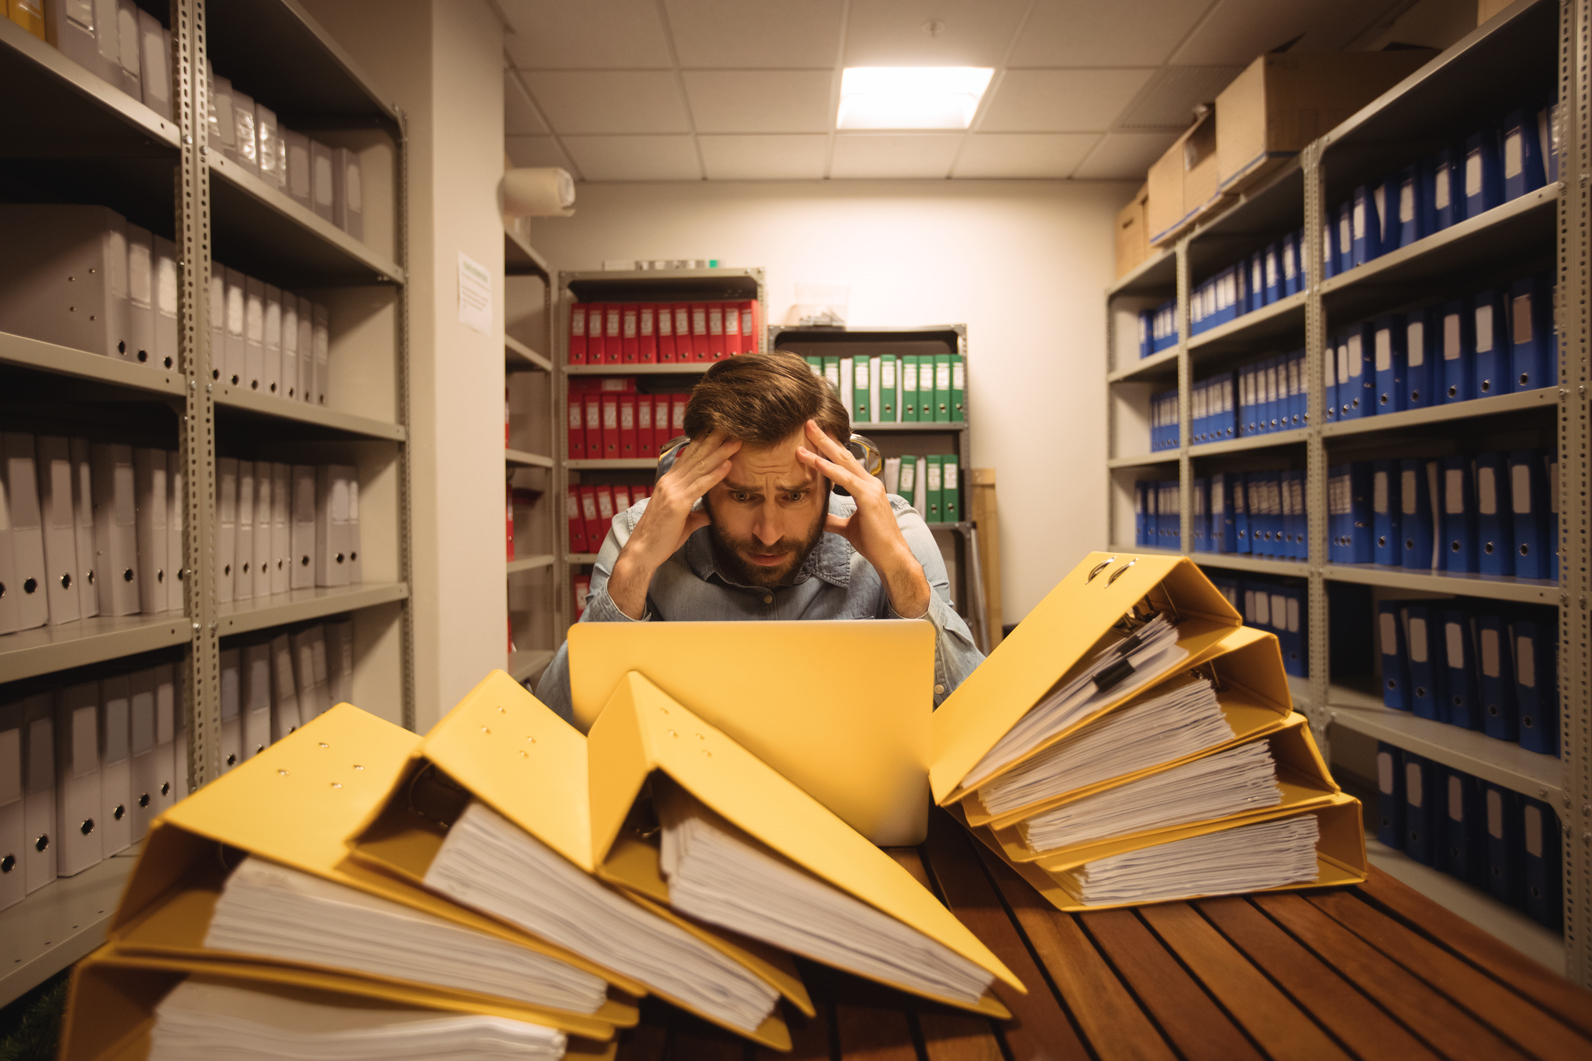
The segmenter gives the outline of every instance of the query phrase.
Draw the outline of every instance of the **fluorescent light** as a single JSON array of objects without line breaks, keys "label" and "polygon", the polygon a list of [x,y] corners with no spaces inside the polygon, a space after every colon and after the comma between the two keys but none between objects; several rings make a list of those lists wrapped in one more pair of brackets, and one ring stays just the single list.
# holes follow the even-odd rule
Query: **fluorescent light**
[{"label": "fluorescent light", "polygon": [[967,129],[994,71],[990,68],[947,67],[943,68],[904,68],[866,67],[846,69],[843,74],[842,95],[837,122],[838,129]]}]

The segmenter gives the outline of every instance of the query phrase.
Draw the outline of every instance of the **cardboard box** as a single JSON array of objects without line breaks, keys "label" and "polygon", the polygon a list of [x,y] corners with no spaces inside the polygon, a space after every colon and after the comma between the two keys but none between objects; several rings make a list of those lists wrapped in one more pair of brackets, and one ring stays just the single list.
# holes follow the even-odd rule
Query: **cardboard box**
[{"label": "cardboard box", "polygon": [[1131,201],[1117,214],[1115,236],[1116,275],[1119,279],[1139,266],[1150,254],[1148,237],[1146,211],[1148,199],[1148,184],[1137,191]]},{"label": "cardboard box", "polygon": [[1421,49],[1374,52],[1314,53],[1273,53],[1260,56],[1216,98],[1219,189],[1230,195],[1250,187],[1283,166],[1310,142],[1316,140],[1433,58],[1437,51]]},{"label": "cardboard box", "polygon": [[1217,115],[1213,108],[1198,119],[1151,168],[1148,181],[1149,199],[1147,231],[1151,247],[1167,244],[1220,199],[1218,161]]},{"label": "cardboard box", "polygon": [[1192,222],[1210,207],[1218,197],[1219,180],[1218,137],[1218,115],[1213,108],[1198,120],[1185,137],[1183,143],[1184,169],[1184,187],[1183,204],[1187,222]]},{"label": "cardboard box", "polygon": [[1147,179],[1146,233],[1150,246],[1157,246],[1167,241],[1181,229],[1184,217],[1183,200],[1183,149],[1184,137],[1180,137],[1150,168]]}]

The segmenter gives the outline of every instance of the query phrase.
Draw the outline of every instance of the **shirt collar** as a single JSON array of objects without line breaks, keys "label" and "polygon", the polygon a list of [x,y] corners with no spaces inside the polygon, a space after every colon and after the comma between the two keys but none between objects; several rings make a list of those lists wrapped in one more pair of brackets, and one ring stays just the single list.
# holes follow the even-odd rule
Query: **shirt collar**
[{"label": "shirt collar", "polygon": [[[842,588],[849,586],[852,556],[856,553],[847,540],[836,534],[825,532],[792,579],[791,586],[799,585],[813,577]],[[761,590],[761,587],[742,586],[717,571],[714,559],[710,528],[704,527],[693,533],[678,553],[695,574],[705,582],[716,576],[721,583],[738,588]],[[850,516],[855,510],[855,504],[851,499],[831,494],[829,511],[838,516]]]}]

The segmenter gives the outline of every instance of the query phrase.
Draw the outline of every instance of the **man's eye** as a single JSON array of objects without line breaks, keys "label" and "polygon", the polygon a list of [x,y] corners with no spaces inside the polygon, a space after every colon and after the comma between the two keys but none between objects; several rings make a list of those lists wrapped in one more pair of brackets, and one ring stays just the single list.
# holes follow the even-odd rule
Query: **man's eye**
[{"label": "man's eye", "polygon": [[751,496],[748,492],[732,492],[732,499],[737,502],[743,503],[749,500]]},{"label": "man's eye", "polygon": [[788,495],[788,499],[792,502],[799,502],[805,498],[807,492],[801,491],[791,492]]}]

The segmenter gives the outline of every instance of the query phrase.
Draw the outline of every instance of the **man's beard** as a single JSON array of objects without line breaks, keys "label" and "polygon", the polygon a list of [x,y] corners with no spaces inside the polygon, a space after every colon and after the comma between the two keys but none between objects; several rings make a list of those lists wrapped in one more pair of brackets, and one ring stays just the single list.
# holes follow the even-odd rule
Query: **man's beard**
[{"label": "man's beard", "polygon": [[[710,518],[709,529],[717,568],[729,581],[743,585],[769,589],[781,586],[797,571],[820,541],[827,513],[827,504],[820,507],[812,527],[805,539],[786,536],[769,546],[754,538],[736,540],[728,537],[714,518],[710,499],[703,497],[704,505]],[[786,562],[774,567],[767,567],[751,563],[742,555],[748,552],[763,554],[788,553]]]}]

